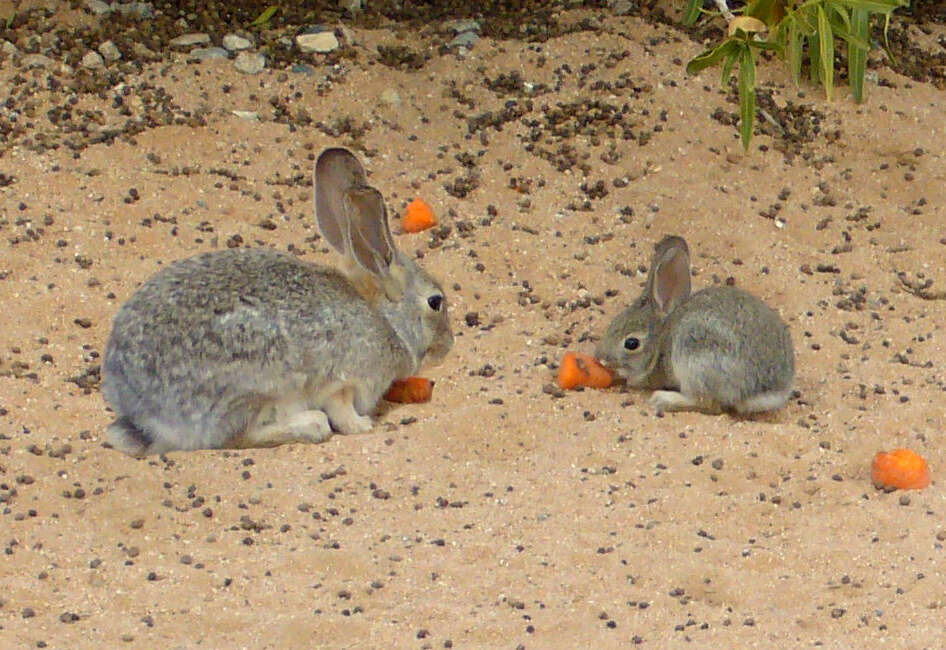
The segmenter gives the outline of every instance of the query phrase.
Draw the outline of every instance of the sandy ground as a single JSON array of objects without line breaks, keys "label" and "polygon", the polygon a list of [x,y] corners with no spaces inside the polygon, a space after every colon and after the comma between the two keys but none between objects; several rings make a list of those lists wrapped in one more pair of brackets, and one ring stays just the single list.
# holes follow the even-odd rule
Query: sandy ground
[{"label": "sandy ground", "polygon": [[[205,126],[169,125],[72,153],[67,147],[36,153],[24,141],[4,153],[0,171],[16,180],[0,189],[0,415],[0,645],[7,647],[93,648],[484,647],[851,647],[933,648],[945,646],[946,499],[942,490],[946,389],[945,214],[946,105],[942,91],[881,68],[864,105],[853,105],[844,86],[830,105],[811,87],[796,88],[780,64],[763,63],[758,74],[778,105],[817,111],[820,131],[785,155],[785,140],[761,134],[744,156],[734,128],[710,117],[738,110],[718,89],[716,71],[691,79],[680,65],[701,50],[681,32],[632,17],[574,11],[564,21],[593,17],[601,29],[574,32],[540,44],[483,39],[464,57],[436,51],[421,71],[396,70],[376,62],[375,46],[399,41],[396,27],[355,30],[357,55],[308,77],[268,70],[251,78],[222,63],[154,63],[136,79],[165,89],[182,113],[202,111]],[[312,262],[332,262],[312,222],[310,168],[317,151],[337,144],[355,147],[395,216],[414,195],[430,202],[449,230],[396,238],[447,286],[457,343],[445,363],[425,374],[437,381],[430,404],[382,407],[373,433],[272,449],[181,453],[135,461],[102,445],[110,415],[97,387],[97,373],[112,317],[134,288],[168,261],[235,243],[294,250]],[[688,413],[657,416],[638,390],[548,391],[565,349],[590,352],[610,318],[639,291],[653,244],[667,232],[685,235],[693,251],[695,288],[730,280],[764,298],[789,322],[797,353],[797,397],[778,413],[750,419]],[[906,446],[927,456],[935,483],[924,492],[886,493],[872,488],[868,470],[875,451]],[[599,133],[555,135],[548,117],[558,104],[577,102],[576,114],[595,115],[593,100],[622,109],[633,138],[592,120]],[[525,112],[498,127],[471,127],[473,117],[512,102]],[[587,169],[562,170],[538,154],[566,143]],[[312,116],[305,128],[274,121],[273,97]],[[503,73],[521,75],[510,95],[486,87]],[[331,130],[343,118],[364,129],[356,135]],[[112,92],[80,101],[90,109],[112,102]],[[5,84],[18,69],[7,59],[0,69]],[[232,110],[259,111],[258,122],[234,116]]]}]

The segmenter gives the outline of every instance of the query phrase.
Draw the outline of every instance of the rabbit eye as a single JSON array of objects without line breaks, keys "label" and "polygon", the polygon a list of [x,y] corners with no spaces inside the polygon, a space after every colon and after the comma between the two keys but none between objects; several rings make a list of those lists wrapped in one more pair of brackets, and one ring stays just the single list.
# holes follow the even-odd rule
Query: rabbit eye
[{"label": "rabbit eye", "polygon": [[427,303],[433,311],[440,311],[442,307],[444,296],[437,294],[431,296],[427,298]]},{"label": "rabbit eye", "polygon": [[626,350],[633,351],[639,349],[641,343],[639,338],[635,337],[629,337],[624,340],[624,347]]}]

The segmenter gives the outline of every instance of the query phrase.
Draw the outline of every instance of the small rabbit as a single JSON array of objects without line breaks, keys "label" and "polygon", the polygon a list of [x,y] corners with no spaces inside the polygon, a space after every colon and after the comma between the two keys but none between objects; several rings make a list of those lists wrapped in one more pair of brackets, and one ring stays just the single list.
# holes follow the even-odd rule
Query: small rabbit
[{"label": "small rabbit", "polygon": [[694,410],[712,413],[728,410],[743,414],[774,410],[784,405],[790,396],[794,372],[794,352],[788,328],[777,313],[753,295],[732,287],[710,287],[691,295],[689,250],[684,238],[667,235],[657,246],[643,294],[612,321],[596,349],[596,357],[623,377],[633,387],[656,389],[649,402],[659,411]]},{"label": "small rabbit", "polygon": [[105,353],[103,390],[117,417],[107,430],[111,446],[131,455],[210,448],[268,446],[293,441],[321,442],[335,431],[347,434],[371,430],[370,414],[393,380],[415,374],[423,364],[441,361],[453,343],[443,288],[411,259],[395,248],[381,194],[368,184],[362,165],[348,150],[330,147],[317,158],[314,179],[316,220],[326,240],[345,259],[344,272],[300,261],[296,257],[266,249],[234,249],[205,253],[173,263],[146,281],[117,312]]}]

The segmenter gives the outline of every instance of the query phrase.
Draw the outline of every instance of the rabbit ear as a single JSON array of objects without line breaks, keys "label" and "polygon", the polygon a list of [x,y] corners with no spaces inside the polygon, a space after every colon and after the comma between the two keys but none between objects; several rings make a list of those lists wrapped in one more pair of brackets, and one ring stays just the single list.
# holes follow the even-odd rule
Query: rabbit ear
[{"label": "rabbit ear", "polygon": [[349,188],[344,195],[344,211],[348,225],[348,248],[350,257],[364,270],[376,276],[388,275],[395,256],[395,248],[388,224],[387,215],[382,194],[373,187],[363,185]]},{"label": "rabbit ear", "polygon": [[366,186],[367,182],[363,167],[356,157],[345,148],[329,148],[321,153],[315,165],[314,186],[316,220],[323,235],[331,246],[338,252],[346,256],[352,256],[348,246],[349,238],[348,233],[349,225],[345,209],[346,195],[351,188]]},{"label": "rabbit ear", "polygon": [[689,297],[691,289],[690,278],[690,261],[688,247],[684,239],[677,236],[667,236],[655,248],[654,262],[651,271],[651,276],[649,285],[650,295],[660,312],[666,315],[670,313],[676,306]]}]

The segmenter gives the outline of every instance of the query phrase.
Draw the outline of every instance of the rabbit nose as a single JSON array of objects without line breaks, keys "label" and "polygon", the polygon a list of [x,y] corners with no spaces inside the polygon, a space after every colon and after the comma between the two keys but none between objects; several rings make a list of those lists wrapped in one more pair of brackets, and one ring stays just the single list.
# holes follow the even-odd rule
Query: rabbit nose
[{"label": "rabbit nose", "polygon": [[594,356],[603,366],[609,367],[613,364],[613,360],[608,353],[603,344],[599,344],[596,348],[594,352]]}]

